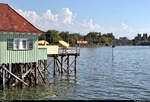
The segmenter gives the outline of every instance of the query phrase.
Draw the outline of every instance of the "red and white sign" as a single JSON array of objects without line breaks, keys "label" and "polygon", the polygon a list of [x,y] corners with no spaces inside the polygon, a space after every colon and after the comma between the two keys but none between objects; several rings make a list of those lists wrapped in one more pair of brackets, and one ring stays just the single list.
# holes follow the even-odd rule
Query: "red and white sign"
[{"label": "red and white sign", "polygon": [[87,41],[77,41],[77,44],[87,44],[89,42]]}]

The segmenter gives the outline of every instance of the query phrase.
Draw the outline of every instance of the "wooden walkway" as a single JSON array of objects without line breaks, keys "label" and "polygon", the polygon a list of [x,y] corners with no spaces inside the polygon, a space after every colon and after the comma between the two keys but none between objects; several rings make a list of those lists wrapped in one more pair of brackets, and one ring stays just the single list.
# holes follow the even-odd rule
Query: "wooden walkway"
[{"label": "wooden walkway", "polygon": [[[77,68],[77,59],[79,55],[80,57],[80,48],[78,47],[73,47],[65,48],[59,47],[58,52],[58,54],[48,54],[48,57],[53,57],[53,71],[53,75],[56,75],[56,72],[64,74],[65,73],[69,74],[70,72],[74,71],[75,75],[76,74]],[[71,57],[74,57],[72,58],[73,60],[71,63]],[[74,68],[71,67],[74,65]],[[51,63],[52,63],[52,62],[48,62]]]},{"label": "wooden walkway", "polygon": [[46,55],[49,57],[58,56],[65,56],[69,55],[74,56],[80,56],[80,48],[78,47],[71,47],[67,48],[59,47],[58,50],[58,54],[50,54]]}]

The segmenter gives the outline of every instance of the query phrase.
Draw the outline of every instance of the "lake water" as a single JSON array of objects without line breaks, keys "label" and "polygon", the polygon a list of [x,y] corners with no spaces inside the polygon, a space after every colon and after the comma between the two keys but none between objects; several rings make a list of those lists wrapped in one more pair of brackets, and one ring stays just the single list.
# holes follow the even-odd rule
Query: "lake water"
[{"label": "lake water", "polygon": [[81,53],[78,59],[77,71],[77,75],[75,77],[73,74],[69,76],[61,75],[57,75],[54,79],[51,75],[50,78],[51,85],[48,87],[42,87],[40,86],[36,88],[28,88],[21,90],[20,89],[16,90],[8,90],[0,93],[0,99],[29,99],[34,100],[32,99],[45,100],[56,100],[54,99],[60,100],[58,99],[65,100],[75,100],[79,99],[84,100],[93,100],[114,99],[118,100],[131,99],[133,100],[138,99],[150,99],[150,46],[119,46],[121,47],[116,47],[112,49],[111,47],[89,48],[81,48],[80,53]]}]

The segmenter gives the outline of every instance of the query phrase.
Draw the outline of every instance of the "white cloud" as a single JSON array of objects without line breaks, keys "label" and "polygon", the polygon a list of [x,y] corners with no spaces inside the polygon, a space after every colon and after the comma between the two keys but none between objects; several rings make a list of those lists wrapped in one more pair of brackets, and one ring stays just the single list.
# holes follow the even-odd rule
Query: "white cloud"
[{"label": "white cloud", "polygon": [[128,25],[126,24],[121,24],[122,29],[126,30],[128,27]]},{"label": "white cloud", "polygon": [[70,9],[68,8],[64,8],[60,10],[61,11],[56,14],[53,14],[51,10],[50,9],[46,11],[46,12],[41,15],[38,14],[34,11],[29,11],[31,10],[24,11],[20,9],[16,10],[16,11],[24,17],[33,24],[33,25],[42,30],[45,30],[46,31],[50,29],[56,29],[62,31],[77,32],[83,34],[84,34],[91,31],[100,31],[104,30],[99,24],[95,24],[92,19],[88,20],[77,20]]},{"label": "white cloud", "polygon": [[[28,10],[24,11],[20,9],[16,10],[19,13],[29,21],[35,26],[40,29],[46,31],[50,29],[55,29],[60,31],[64,31],[75,32],[83,34],[87,34],[89,32],[94,32],[92,31],[106,33],[113,32],[113,33],[117,38],[127,36],[125,37],[129,37],[130,39],[134,38],[137,34],[138,33],[143,33],[141,32],[146,30],[144,29],[134,29],[127,24],[123,23],[120,24],[120,26],[109,28],[111,27],[104,28],[98,24],[94,23],[93,19],[79,20],[77,18],[76,19],[77,15],[76,13],[76,18],[74,15],[70,9],[68,8],[62,8],[59,12],[55,14],[49,9],[41,15],[38,14],[34,11],[32,11]],[[148,29],[147,31],[149,31]]]},{"label": "white cloud", "polygon": [[63,8],[58,15],[60,16],[58,16],[59,22],[62,22],[64,24],[72,24],[73,17],[72,13],[69,8]]}]

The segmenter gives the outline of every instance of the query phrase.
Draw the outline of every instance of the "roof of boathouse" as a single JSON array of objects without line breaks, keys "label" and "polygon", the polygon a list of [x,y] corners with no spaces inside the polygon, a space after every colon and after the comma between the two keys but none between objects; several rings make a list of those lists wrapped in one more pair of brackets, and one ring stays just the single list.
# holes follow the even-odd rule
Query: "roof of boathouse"
[{"label": "roof of boathouse", "polygon": [[23,17],[19,14],[7,4],[0,3],[0,31],[3,32],[16,32],[31,33],[37,33],[41,34],[39,33],[44,33],[44,32],[40,30],[35,27]]}]

